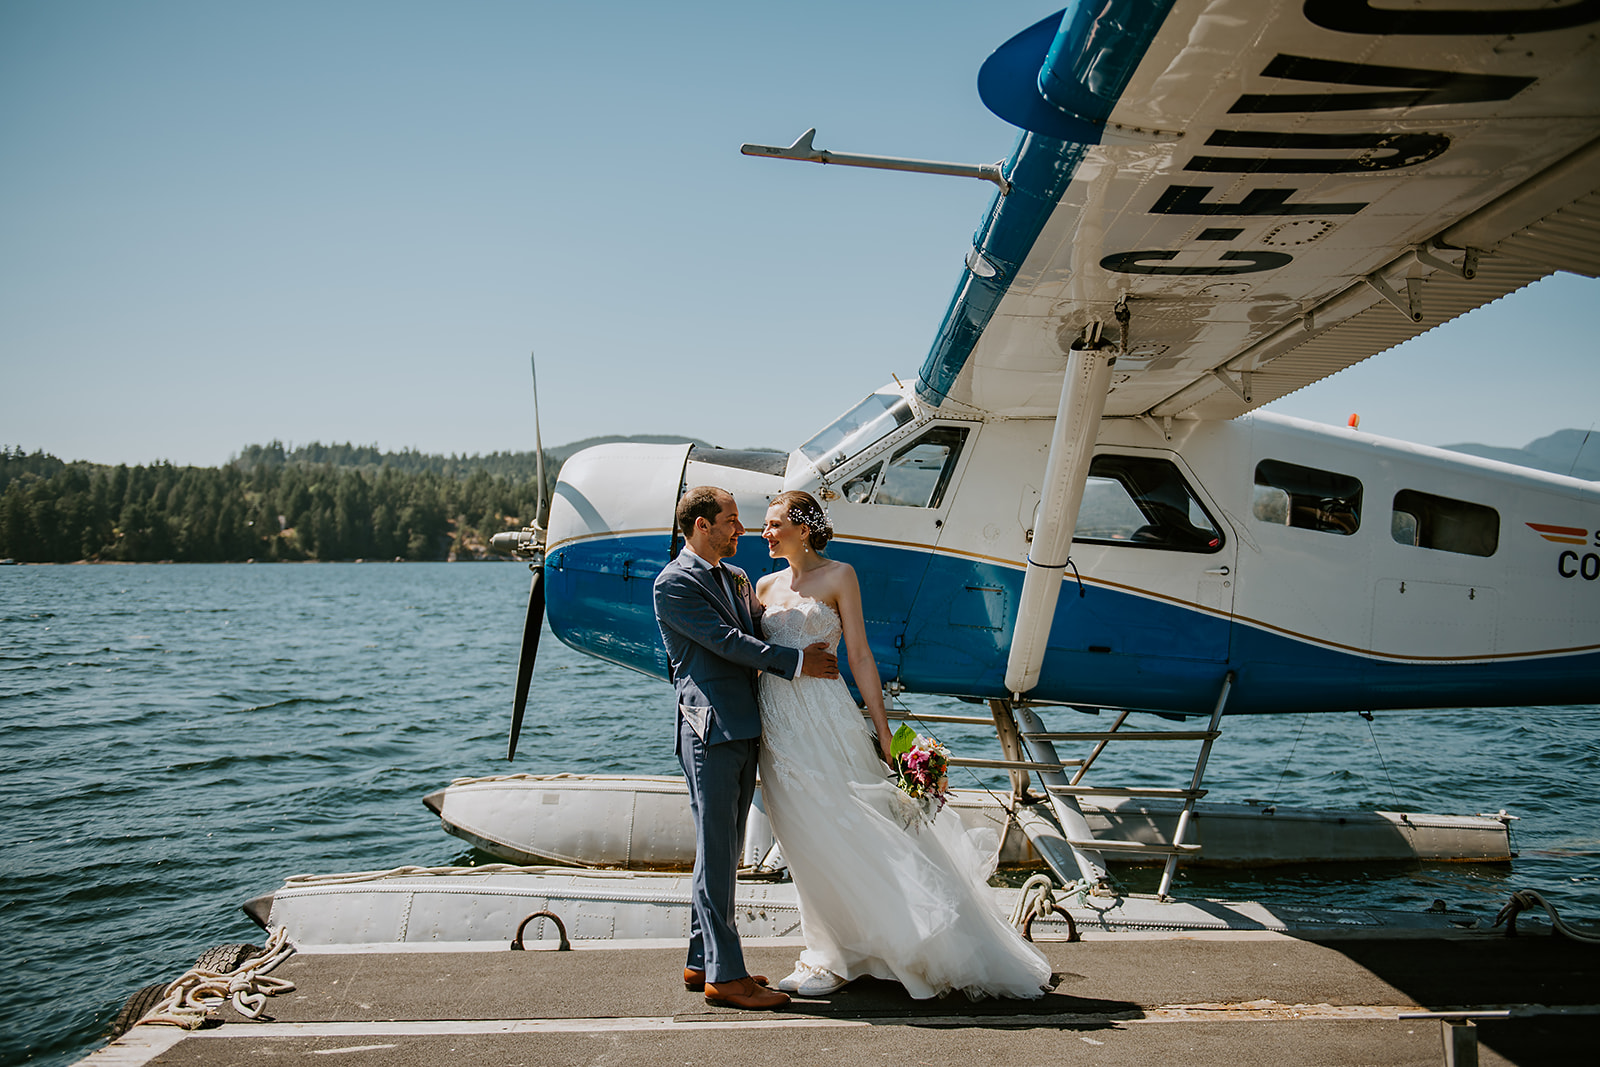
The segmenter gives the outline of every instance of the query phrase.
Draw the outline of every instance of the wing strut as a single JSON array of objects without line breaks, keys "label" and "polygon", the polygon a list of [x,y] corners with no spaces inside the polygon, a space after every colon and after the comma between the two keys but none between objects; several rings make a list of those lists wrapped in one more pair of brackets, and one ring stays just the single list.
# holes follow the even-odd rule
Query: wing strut
[{"label": "wing strut", "polygon": [[1093,321],[1070,349],[1034,527],[1005,676],[1005,687],[1019,698],[1038,683],[1046,646],[1072,544],[1072,538],[1108,392],[1110,376],[1119,348],[1101,336],[1101,324]]}]

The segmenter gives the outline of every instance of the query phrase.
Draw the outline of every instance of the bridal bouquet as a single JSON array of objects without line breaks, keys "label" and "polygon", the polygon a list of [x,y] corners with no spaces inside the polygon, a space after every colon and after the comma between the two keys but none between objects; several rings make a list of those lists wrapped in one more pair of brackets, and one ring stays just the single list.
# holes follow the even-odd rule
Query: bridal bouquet
[{"label": "bridal bouquet", "polygon": [[896,774],[896,785],[920,807],[925,816],[931,816],[943,807],[948,789],[948,753],[944,746],[932,737],[917,734],[909,725],[901,725],[891,739],[890,762]]}]

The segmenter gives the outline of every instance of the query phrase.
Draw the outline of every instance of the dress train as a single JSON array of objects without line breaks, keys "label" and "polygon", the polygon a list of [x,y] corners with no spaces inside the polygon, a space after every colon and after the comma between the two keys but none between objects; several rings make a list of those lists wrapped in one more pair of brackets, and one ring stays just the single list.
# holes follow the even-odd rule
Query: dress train
[{"label": "dress train", "polygon": [[[1002,917],[987,880],[993,869],[994,833],[966,830],[957,814],[947,809],[931,819],[890,780],[844,681],[800,676],[791,680],[763,673],[758,684],[763,728],[760,769],[764,804],[796,886],[806,947],[800,963],[850,979],[868,975],[899,982],[917,999],[960,990],[970,996],[1039,997],[1052,976],[1046,959]],[[762,626],[769,641],[799,648],[820,640],[836,644],[843,632],[837,613],[823,603],[807,600],[794,607],[767,610]]]}]

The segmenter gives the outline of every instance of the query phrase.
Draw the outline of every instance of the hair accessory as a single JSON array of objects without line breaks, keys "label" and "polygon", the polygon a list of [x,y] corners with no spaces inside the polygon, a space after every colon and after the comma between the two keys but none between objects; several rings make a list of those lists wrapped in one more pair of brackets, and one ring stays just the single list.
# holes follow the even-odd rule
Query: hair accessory
[{"label": "hair accessory", "polygon": [[806,526],[816,533],[824,533],[831,538],[833,530],[828,513],[819,505],[815,506],[803,502],[790,505],[787,517],[793,522]]}]

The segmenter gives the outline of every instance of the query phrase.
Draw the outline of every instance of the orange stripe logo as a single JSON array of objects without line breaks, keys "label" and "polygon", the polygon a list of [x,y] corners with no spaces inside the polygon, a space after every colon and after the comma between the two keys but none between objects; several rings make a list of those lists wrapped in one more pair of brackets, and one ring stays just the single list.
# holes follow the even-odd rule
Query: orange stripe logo
[{"label": "orange stripe logo", "polygon": [[1525,524],[1541,535],[1545,540],[1557,543],[1587,545],[1588,531],[1584,529],[1530,522]]}]

